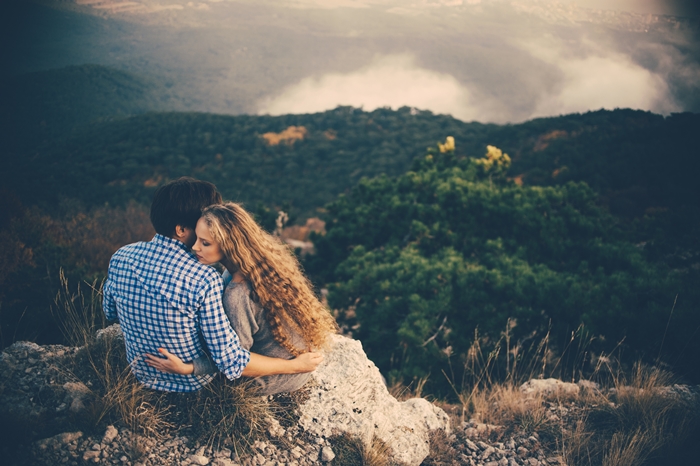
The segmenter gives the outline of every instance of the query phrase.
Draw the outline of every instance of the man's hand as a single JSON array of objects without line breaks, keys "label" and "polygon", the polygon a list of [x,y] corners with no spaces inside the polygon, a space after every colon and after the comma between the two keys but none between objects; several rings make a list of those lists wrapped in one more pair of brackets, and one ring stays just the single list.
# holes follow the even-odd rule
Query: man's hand
[{"label": "man's hand", "polygon": [[194,363],[184,363],[181,358],[169,352],[163,348],[158,348],[159,353],[166,357],[164,358],[151,354],[146,354],[146,364],[160,371],[170,373],[184,375],[191,375],[194,371]]},{"label": "man's hand", "polygon": [[324,357],[321,353],[313,352],[307,352],[309,353],[304,353],[295,358],[293,361],[296,365],[297,373],[305,373],[314,371],[321,362],[323,361]]}]

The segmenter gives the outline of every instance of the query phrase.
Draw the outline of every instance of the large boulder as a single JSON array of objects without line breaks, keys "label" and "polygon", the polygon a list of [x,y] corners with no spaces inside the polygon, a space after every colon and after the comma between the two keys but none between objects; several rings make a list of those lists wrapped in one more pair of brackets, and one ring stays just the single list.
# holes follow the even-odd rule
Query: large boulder
[{"label": "large boulder", "polygon": [[395,462],[410,465],[418,465],[429,455],[429,432],[434,429],[449,430],[449,419],[446,413],[424,399],[416,398],[400,402],[390,395],[375,364],[367,358],[359,341],[340,336],[334,336],[332,346],[325,356],[325,360],[314,373],[315,384],[310,387],[310,397],[299,408],[301,426],[308,432],[325,438],[343,433],[360,438],[367,444],[376,436],[389,446]]}]

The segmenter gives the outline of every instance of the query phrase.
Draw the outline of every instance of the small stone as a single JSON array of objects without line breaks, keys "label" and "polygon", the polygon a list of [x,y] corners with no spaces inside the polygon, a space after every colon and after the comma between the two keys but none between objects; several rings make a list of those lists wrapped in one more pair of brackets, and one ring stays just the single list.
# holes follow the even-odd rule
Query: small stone
[{"label": "small stone", "polygon": [[529,452],[530,451],[526,448],[522,446],[519,446],[516,451],[519,456],[521,457],[525,457]]},{"label": "small stone", "polygon": [[468,439],[465,439],[465,444],[469,450],[476,451],[480,450],[479,449],[477,445],[475,443]]},{"label": "small stone", "polygon": [[190,455],[189,458],[190,462],[196,465],[204,466],[209,464],[210,460],[205,456],[197,454],[193,454],[195,455]]},{"label": "small stone", "polygon": [[534,458],[530,458],[526,460],[525,464],[526,464],[530,466],[540,466],[540,461]]},{"label": "small stone", "polygon": [[219,457],[213,460],[212,465],[215,466],[236,466],[236,463],[235,463],[229,459],[224,457]]},{"label": "small stone", "polygon": [[321,460],[324,462],[328,462],[332,461],[335,457],[336,456],[331,447],[327,446],[326,446],[321,449]]},{"label": "small stone", "polygon": [[101,445],[96,443],[92,445],[91,449],[94,451],[100,451],[101,449]]},{"label": "small stone", "polygon": [[489,458],[492,454],[494,454],[496,450],[493,447],[489,446],[482,452],[481,457],[481,459],[485,459]]},{"label": "small stone", "polygon": [[86,461],[94,460],[95,459],[99,459],[100,452],[95,450],[89,450],[84,452],[83,456],[83,460]]},{"label": "small stone", "polygon": [[107,444],[112,443],[117,436],[118,435],[118,431],[113,425],[109,425],[106,430],[104,435],[102,441],[103,444]]}]

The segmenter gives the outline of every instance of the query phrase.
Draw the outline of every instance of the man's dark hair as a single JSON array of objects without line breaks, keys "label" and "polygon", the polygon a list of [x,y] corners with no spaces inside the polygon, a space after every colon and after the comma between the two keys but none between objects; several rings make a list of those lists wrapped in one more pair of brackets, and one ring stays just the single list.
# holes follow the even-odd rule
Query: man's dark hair
[{"label": "man's dark hair", "polygon": [[166,236],[172,236],[177,225],[194,229],[201,214],[202,209],[210,205],[222,203],[222,196],[212,183],[195,179],[190,177],[182,177],[169,182],[157,189],[154,195],[150,213],[150,219],[157,233]]}]

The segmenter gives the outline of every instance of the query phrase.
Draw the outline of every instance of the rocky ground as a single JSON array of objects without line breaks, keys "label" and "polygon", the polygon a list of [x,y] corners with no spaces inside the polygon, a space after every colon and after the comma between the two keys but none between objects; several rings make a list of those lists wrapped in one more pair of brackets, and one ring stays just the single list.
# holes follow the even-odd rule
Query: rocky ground
[{"label": "rocky ground", "polygon": [[[68,369],[80,349],[61,346],[41,346],[26,342],[17,342],[0,353],[0,402],[2,454],[9,464],[62,465],[108,464],[129,466],[184,465],[300,466],[322,464],[360,464],[357,430],[367,429],[368,423],[378,430],[381,422],[390,423],[382,428],[386,434],[377,445],[407,451],[412,446],[420,447],[410,456],[390,455],[389,464],[512,466],[518,465],[533,466],[564,465],[565,461],[557,452],[557,438],[542,438],[541,430],[489,425],[472,421],[446,425],[444,411],[422,400],[400,403],[392,398],[390,402],[379,400],[378,387],[365,381],[375,375],[353,376],[342,372],[340,378],[364,379],[349,385],[347,392],[340,391],[332,377],[341,371],[331,365],[325,373],[322,369],[315,383],[303,389],[307,399],[326,399],[310,408],[308,401],[296,407],[295,422],[273,422],[262,437],[248,439],[249,451],[234,451],[232,447],[214,448],[201,440],[189,437],[188,425],[144,435],[119,422],[78,429],[81,419],[89,417],[91,386],[79,380]],[[582,407],[573,402],[544,401],[545,421],[570,424]],[[571,391],[594,389],[588,384],[573,385],[551,380],[531,382],[520,389],[537,393],[548,390]],[[671,387],[669,394],[696,400],[700,398],[697,390],[684,387]],[[401,424],[387,410],[403,420],[418,412],[412,428]],[[373,363],[359,358],[357,364],[379,377]],[[345,351],[338,360],[345,366],[352,366],[352,359]],[[427,438],[415,437],[423,432],[430,432],[430,453]],[[397,432],[411,431],[412,437],[399,438]],[[318,409],[329,412],[327,420],[318,414]],[[361,392],[362,399],[352,397]]]}]

